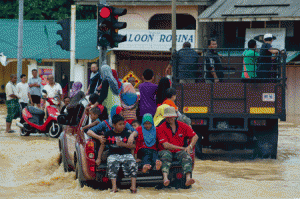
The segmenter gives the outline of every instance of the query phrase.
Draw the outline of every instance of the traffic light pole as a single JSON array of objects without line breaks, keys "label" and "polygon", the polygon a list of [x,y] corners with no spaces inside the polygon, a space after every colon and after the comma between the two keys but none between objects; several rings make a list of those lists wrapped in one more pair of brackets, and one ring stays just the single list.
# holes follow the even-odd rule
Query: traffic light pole
[{"label": "traffic light pole", "polygon": [[22,50],[23,44],[23,22],[24,4],[24,0],[19,0],[19,17],[18,34],[18,48],[17,61],[17,77],[18,81],[16,82],[20,82],[21,80],[20,75],[21,77],[22,71],[22,60],[23,48]]},{"label": "traffic light pole", "polygon": [[[106,50],[108,49],[100,46],[98,47],[99,51],[99,72],[101,75],[101,68],[102,64],[106,64]],[[104,5],[106,4],[106,0],[99,0],[100,5],[101,4],[105,4]],[[99,10],[98,11],[99,13]]]}]

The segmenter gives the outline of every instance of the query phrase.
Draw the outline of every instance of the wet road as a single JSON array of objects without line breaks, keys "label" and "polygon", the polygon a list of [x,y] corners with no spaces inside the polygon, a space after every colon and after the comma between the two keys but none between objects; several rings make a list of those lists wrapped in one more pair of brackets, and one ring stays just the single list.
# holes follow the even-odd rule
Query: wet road
[{"label": "wet road", "polygon": [[[69,198],[123,198],[164,198],[168,199],[203,198],[300,198],[300,127],[288,127],[280,126],[278,156],[277,160],[252,160],[241,158],[238,153],[231,155],[227,153],[219,156],[213,155],[208,156],[203,160],[196,160],[193,176],[197,181],[190,190],[177,190],[173,189],[157,190],[153,188],[148,188],[138,187],[138,194],[134,195],[130,194],[128,190],[122,190],[118,193],[114,194],[110,193],[109,190],[102,191],[86,187],[80,188],[76,180],[74,172],[64,173],[62,166],[58,164],[59,158],[58,143],[57,139],[50,138],[45,135],[34,134],[27,137],[20,137],[19,133],[9,134],[5,134],[5,109],[2,105],[0,108],[0,198]],[[14,121],[13,129],[18,130]]]}]

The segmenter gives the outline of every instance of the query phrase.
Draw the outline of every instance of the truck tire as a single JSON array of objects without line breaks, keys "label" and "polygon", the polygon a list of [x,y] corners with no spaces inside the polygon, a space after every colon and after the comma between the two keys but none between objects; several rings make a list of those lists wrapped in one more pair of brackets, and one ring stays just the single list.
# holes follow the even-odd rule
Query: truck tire
[{"label": "truck tire", "polygon": [[87,187],[87,183],[84,177],[82,170],[83,169],[81,163],[79,156],[76,162],[76,167],[75,171],[76,175],[76,179],[78,179],[79,184],[82,189],[86,184]]},{"label": "truck tire", "polygon": [[201,143],[202,139],[202,137],[203,136],[199,135],[198,134],[199,138],[195,146],[195,154],[198,159],[201,159],[203,154],[202,152],[202,148],[203,148]]},{"label": "truck tire", "polygon": [[267,120],[267,126],[259,130],[254,134],[256,138],[256,140],[254,146],[254,153],[253,151],[254,158],[258,157],[259,158],[269,158],[276,159],[277,155],[278,137],[278,120]]},{"label": "truck tire", "polygon": [[64,172],[68,172],[72,171],[69,166],[67,162],[67,160],[65,154],[64,146],[62,146],[61,153],[62,164],[63,163]]}]

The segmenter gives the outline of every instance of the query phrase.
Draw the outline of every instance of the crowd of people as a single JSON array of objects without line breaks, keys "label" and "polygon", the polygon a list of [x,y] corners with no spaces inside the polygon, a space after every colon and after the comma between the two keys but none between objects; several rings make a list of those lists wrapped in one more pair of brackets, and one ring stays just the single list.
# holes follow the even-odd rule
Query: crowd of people
[{"label": "crowd of people", "polygon": [[[139,86],[139,94],[136,92],[134,79],[130,78],[128,82],[122,84],[118,78],[117,72],[106,65],[102,66],[99,74],[98,65],[92,64],[92,72],[87,93],[82,92],[82,82],[74,82],[69,94],[63,98],[61,85],[55,82],[52,74],[47,77],[48,84],[42,87],[41,80],[37,75],[37,70],[33,68],[32,73],[33,77],[27,82],[26,74],[21,76],[22,82],[16,85],[17,75],[11,75],[11,80],[6,87],[8,116],[6,120],[7,124],[6,132],[10,133],[13,132],[10,128],[12,120],[20,115],[20,105],[23,108],[30,104],[39,108],[45,108],[46,102],[41,99],[42,89],[46,90],[48,98],[52,98],[58,95],[60,103],[59,109],[61,114],[66,114],[67,121],[71,124],[75,124],[73,115],[76,115],[76,107],[79,101],[88,95],[89,103],[85,110],[92,121],[87,125],[82,128],[82,132],[94,138],[99,141],[100,145],[96,164],[100,165],[104,157],[107,157],[108,175],[112,182],[113,187],[112,192],[117,192],[116,181],[116,176],[121,165],[125,176],[130,176],[132,179],[132,185],[130,189],[132,193],[136,193],[136,179],[138,163],[142,165],[142,172],[147,173],[150,169],[162,170],[164,179],[163,185],[168,186],[170,182],[168,175],[173,158],[177,158],[182,164],[186,178],[186,187],[196,182],[191,178],[192,166],[192,160],[190,155],[195,145],[198,138],[196,134],[191,127],[190,120],[177,119],[181,114],[175,104],[176,96],[176,91],[172,86],[171,82],[167,77],[163,77],[157,86],[154,82],[154,72],[150,69],[146,69],[143,73],[143,82]],[[190,139],[190,146],[185,146],[184,139]],[[110,150],[104,150],[105,146]]]},{"label": "crowd of people", "polygon": [[[171,87],[171,83],[169,79],[165,77],[161,79],[158,85],[154,84],[154,72],[147,68],[143,73],[143,82],[139,86],[139,95],[136,93],[134,81],[128,82],[122,84],[119,80],[116,71],[111,69],[108,65],[101,66],[101,72],[98,80],[92,78],[90,81],[101,82],[99,86],[94,86],[94,94],[90,88],[89,104],[85,110],[90,116],[92,122],[82,128],[82,131],[95,139],[99,141],[100,145],[96,164],[100,165],[102,161],[106,160],[108,168],[108,176],[112,182],[112,191],[117,193],[116,180],[120,166],[122,166],[124,175],[130,177],[132,181],[131,192],[136,193],[136,180],[138,163],[142,164],[142,172],[145,173],[152,169],[157,170],[162,170],[164,178],[164,185],[168,186],[170,182],[168,175],[173,158],[177,158],[182,164],[186,178],[186,187],[196,182],[191,178],[192,166],[192,160],[190,154],[194,147],[198,138],[196,134],[192,129],[190,125],[190,121],[186,124],[176,119],[180,114],[175,104],[176,94],[176,90]],[[190,139],[190,146],[185,146],[184,139]]]},{"label": "crowd of people", "polygon": [[[130,176],[132,180],[131,192],[136,193],[137,161],[142,165],[142,172],[147,173],[150,169],[162,170],[163,176],[163,185],[168,186],[170,182],[168,175],[173,158],[180,161],[186,177],[186,187],[196,182],[191,178],[192,168],[192,160],[190,154],[196,144],[198,137],[191,127],[191,120],[180,113],[175,103],[176,99],[176,90],[172,87],[172,83],[168,77],[162,77],[157,86],[154,82],[154,72],[150,69],[146,69],[143,73],[143,82],[139,86],[139,95],[135,89],[135,81],[131,78],[125,83],[121,83],[115,70],[106,65],[101,66],[100,71],[96,64],[92,64],[89,86],[86,93],[82,92],[82,82],[74,82],[69,95],[64,95],[61,85],[55,82],[52,74],[47,77],[49,83],[43,87],[36,69],[32,69],[32,76],[27,83],[27,75],[21,75],[21,82],[16,85],[17,75],[11,75],[11,79],[6,86],[6,102],[8,114],[6,120],[6,132],[11,134],[11,121],[20,115],[20,106],[24,109],[28,104],[35,105],[39,108],[45,108],[47,102],[41,100],[41,88],[47,91],[47,95],[50,99],[58,95],[60,103],[61,114],[66,114],[69,124],[75,124],[74,118],[78,102],[87,95],[89,96],[89,103],[85,110],[93,122],[81,128],[83,132],[99,141],[100,145],[96,164],[100,165],[107,156],[108,175],[113,185],[112,191],[117,192],[116,177],[121,165],[125,176]],[[271,44],[274,38],[271,34],[265,34],[264,42],[260,53],[255,52],[256,41],[251,39],[248,43],[248,48],[243,54],[244,58],[242,78],[266,77],[266,73],[254,73],[257,62],[262,64],[260,69],[270,70],[268,63],[272,61],[272,55],[280,52],[272,48]],[[214,83],[221,82],[224,76],[220,58],[216,51],[217,45],[216,40],[212,39],[208,42],[209,51],[205,61],[205,77],[205,83]],[[194,83],[199,74],[196,72],[199,56],[194,50],[190,49],[191,45],[187,42],[182,47],[187,50],[179,52],[179,61],[188,65],[180,65],[179,70],[190,70],[195,72],[181,72],[179,77],[181,83]],[[166,69],[168,75],[172,74],[172,61]],[[189,145],[185,146],[184,139],[189,139]],[[21,117],[21,122],[25,121]]]}]

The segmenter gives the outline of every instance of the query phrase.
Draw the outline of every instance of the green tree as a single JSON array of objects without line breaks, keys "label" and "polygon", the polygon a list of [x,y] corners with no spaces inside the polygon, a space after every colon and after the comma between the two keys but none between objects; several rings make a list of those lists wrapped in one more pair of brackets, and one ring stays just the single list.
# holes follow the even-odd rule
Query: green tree
[{"label": "green tree", "polygon": [[[74,3],[74,0],[24,0],[24,20],[58,20],[70,17],[71,13],[71,7]],[[18,7],[19,1],[17,0],[13,1],[9,0],[1,0],[0,3],[1,10],[0,14],[0,18],[11,19],[18,19]],[[85,6],[77,5],[76,18],[79,19],[96,19],[96,15],[97,7],[95,6]]]}]

